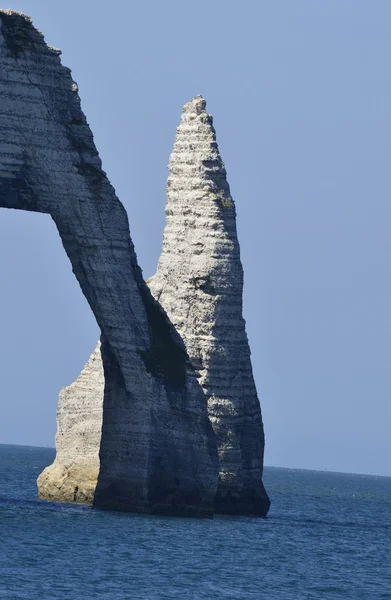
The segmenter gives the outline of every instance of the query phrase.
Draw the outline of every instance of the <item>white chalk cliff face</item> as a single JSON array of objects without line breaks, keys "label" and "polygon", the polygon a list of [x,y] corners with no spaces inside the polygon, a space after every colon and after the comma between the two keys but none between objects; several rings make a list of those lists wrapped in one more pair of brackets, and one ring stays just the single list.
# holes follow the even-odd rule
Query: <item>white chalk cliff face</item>
[{"label": "white chalk cliff face", "polygon": [[252,371],[249,346],[242,312],[243,272],[237,235],[235,206],[226,177],[226,171],[218,149],[212,118],[206,111],[206,103],[200,95],[184,106],[169,164],[169,173],[167,189],[166,222],[162,251],[157,271],[150,284],[151,292],[164,308],[183,339],[191,361],[208,401],[208,413],[217,438],[220,469],[219,485],[215,501],[215,511],[219,513],[263,515],[267,513],[270,503],[262,483],[264,447],[264,435],[261,411]]},{"label": "white chalk cliff face", "polygon": [[[226,178],[226,172],[218,150],[211,117],[206,111],[205,101],[200,97],[196,97],[184,107],[169,165],[166,216],[167,220],[164,235],[163,248],[156,275],[148,281],[151,291],[167,312],[184,341],[199,381],[208,399],[209,416],[217,437],[220,467],[219,485],[215,500],[215,510],[220,513],[266,515],[270,504],[262,483],[264,436],[261,412],[251,368],[250,352],[242,312],[243,273],[237,236],[235,207]],[[94,421],[93,436],[100,427],[99,416],[103,399],[103,380],[96,350],[77,382],[61,393],[58,417],[57,449],[65,452],[67,446],[78,433],[81,423],[70,419],[67,415],[80,414],[82,420]]]},{"label": "white chalk cliff face", "polygon": [[[55,463],[40,480],[40,495],[51,499],[68,500],[89,499],[94,488],[94,502],[96,506],[125,510],[196,515],[211,515],[217,483],[217,454],[214,434],[208,418],[206,402],[181,340],[159,304],[153,299],[142,277],[130,237],[127,215],[104,172],[86,119],[81,110],[77,88],[68,69],[61,65],[59,51],[48,46],[29,18],[13,11],[0,11],[0,207],[48,213],[54,220],[75,274],[101,329],[101,345],[104,379],[103,411],[99,450],[99,474],[96,456],[99,434],[93,427],[88,403],[94,395],[93,389],[81,393],[77,413],[67,412],[72,394],[63,391],[59,412],[60,434],[57,438],[58,452]],[[82,391],[88,371],[74,385]],[[73,440],[70,430],[77,434]]]}]

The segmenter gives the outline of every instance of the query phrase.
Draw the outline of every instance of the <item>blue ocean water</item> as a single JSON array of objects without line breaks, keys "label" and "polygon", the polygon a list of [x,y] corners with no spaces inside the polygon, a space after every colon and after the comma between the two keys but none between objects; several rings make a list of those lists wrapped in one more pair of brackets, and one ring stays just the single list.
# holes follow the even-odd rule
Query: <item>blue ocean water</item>
[{"label": "blue ocean water", "polygon": [[391,598],[391,478],[272,468],[265,468],[265,483],[272,500],[272,508],[267,519],[220,517],[209,520],[126,514],[95,511],[86,506],[48,503],[37,500],[35,481],[38,473],[54,459],[54,450],[17,446],[0,446],[0,600],[6,600],[205,600],[239,600],[250,599],[281,600],[331,599],[374,600]]}]

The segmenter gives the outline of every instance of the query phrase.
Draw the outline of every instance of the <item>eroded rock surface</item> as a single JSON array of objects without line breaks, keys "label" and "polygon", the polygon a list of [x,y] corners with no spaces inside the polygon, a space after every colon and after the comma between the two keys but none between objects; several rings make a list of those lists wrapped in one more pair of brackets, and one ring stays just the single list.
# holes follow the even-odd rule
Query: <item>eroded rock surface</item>
[{"label": "eroded rock surface", "polygon": [[[197,97],[184,107],[169,165],[166,214],[167,218],[162,251],[156,275],[147,282],[151,290],[167,312],[183,339],[201,385],[207,395],[209,415],[217,436],[220,462],[220,480],[215,502],[215,510],[220,513],[265,515],[270,504],[262,483],[264,440],[261,412],[251,368],[250,352],[242,312],[243,273],[237,236],[235,207],[227,181],[224,165],[219,154],[211,118],[201,97]],[[103,384],[100,395],[98,382],[102,380],[98,361],[90,373],[85,386],[97,392],[92,402],[96,416],[102,404]],[[69,413],[81,400],[77,387],[69,389]],[[59,425],[59,431],[67,429]],[[94,423],[99,427],[99,419]]]},{"label": "eroded rock surface", "polygon": [[[93,500],[97,506],[126,510],[198,515],[211,514],[217,482],[217,459],[214,434],[208,418],[205,398],[195,376],[182,342],[161,308],[151,295],[143,280],[130,237],[127,215],[104,172],[86,119],[81,110],[77,88],[68,69],[61,65],[59,51],[47,45],[28,17],[12,11],[0,11],[0,207],[50,213],[56,225],[75,274],[101,329],[102,354],[105,383],[98,480]],[[41,496],[59,500],[78,498],[90,498],[97,473],[96,459],[88,460],[95,437],[80,429],[74,444],[65,434],[66,424],[64,419],[64,441],[51,471],[45,473],[40,490]],[[78,415],[68,417],[76,419],[87,411],[86,405]]]}]

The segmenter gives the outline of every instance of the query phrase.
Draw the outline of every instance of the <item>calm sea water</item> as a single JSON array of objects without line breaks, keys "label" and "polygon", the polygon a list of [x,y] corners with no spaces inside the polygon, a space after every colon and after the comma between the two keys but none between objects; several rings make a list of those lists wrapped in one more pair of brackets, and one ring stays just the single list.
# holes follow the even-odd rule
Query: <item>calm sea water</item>
[{"label": "calm sea water", "polygon": [[273,503],[268,519],[219,517],[212,520],[156,517],[94,511],[86,506],[56,504],[37,501],[35,480],[40,471],[54,459],[54,450],[15,446],[0,446],[0,598],[10,600],[172,600],[257,599],[274,600],[339,599],[366,600],[391,599],[391,478],[271,468],[265,470],[265,483]]}]

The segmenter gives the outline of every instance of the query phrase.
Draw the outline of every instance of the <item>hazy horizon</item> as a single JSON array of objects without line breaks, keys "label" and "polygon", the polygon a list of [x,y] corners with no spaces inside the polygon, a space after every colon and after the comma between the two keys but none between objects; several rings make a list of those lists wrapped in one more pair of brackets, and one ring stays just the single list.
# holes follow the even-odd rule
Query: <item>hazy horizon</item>
[{"label": "hazy horizon", "polygon": [[[30,15],[48,43],[62,49],[62,63],[71,69],[80,91],[81,101],[106,171],[128,213],[132,237],[145,278],[154,274],[162,246],[167,165],[183,104],[199,93],[205,97],[208,111],[213,115],[218,141],[238,213],[238,231],[245,277],[244,311],[266,434],[265,465],[323,471],[391,476],[391,381],[390,377],[391,307],[391,215],[389,166],[391,151],[391,78],[388,67],[391,44],[391,3],[381,0],[374,6],[360,0],[323,3],[306,0],[273,2],[243,1],[238,7],[201,0],[196,7],[174,0],[154,6],[112,0],[109,10],[115,21],[114,27],[103,2],[58,2],[21,0],[12,7]],[[74,381],[96,345],[100,331],[76,281],[54,225],[49,216],[2,209],[0,213],[0,270],[3,294],[0,299],[2,401],[0,405],[0,443],[42,447],[54,444],[56,407],[60,389]]]},{"label": "hazy horizon", "polygon": [[[367,477],[380,477],[391,478],[391,475],[384,475],[368,473],[356,472],[350,472],[334,470],[324,469],[311,469],[298,466],[296,467],[290,467],[280,466],[268,464],[264,464],[264,468],[277,469],[284,469],[294,471],[294,470],[301,471],[310,471],[322,473],[326,472],[331,474],[335,473],[338,474],[355,475]],[[47,449],[55,451],[55,446],[46,445],[46,446],[18,444],[11,444],[13,443],[5,444],[0,442],[0,446],[16,447],[27,448],[33,448],[45,450]]]}]

